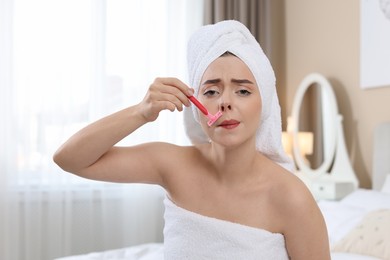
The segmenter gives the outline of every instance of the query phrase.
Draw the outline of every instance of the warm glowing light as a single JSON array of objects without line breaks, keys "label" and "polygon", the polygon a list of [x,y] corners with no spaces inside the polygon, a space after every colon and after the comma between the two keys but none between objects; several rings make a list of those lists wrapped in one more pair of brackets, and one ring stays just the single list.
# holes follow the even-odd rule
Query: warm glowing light
[{"label": "warm glowing light", "polygon": [[[299,148],[302,158],[306,161],[309,166],[310,164],[306,157],[307,155],[311,155],[313,152],[313,133],[311,132],[299,132],[298,134],[298,138]],[[293,157],[293,136],[291,132],[282,132],[282,143],[285,151],[292,159]]]}]

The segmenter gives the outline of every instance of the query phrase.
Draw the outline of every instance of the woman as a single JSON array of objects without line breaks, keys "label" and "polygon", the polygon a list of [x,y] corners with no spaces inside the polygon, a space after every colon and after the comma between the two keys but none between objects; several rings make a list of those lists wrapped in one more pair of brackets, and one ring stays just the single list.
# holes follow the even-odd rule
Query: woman
[{"label": "woman", "polygon": [[[188,48],[188,63],[191,88],[177,78],[157,78],[151,85],[145,97],[140,103],[103,118],[79,131],[60,147],[54,156],[54,161],[66,171],[91,179],[113,182],[158,184],[166,190],[164,241],[165,259],[330,259],[329,247],[326,228],[322,215],[306,186],[289,171],[291,163],[282,150],[281,141],[280,111],[275,88],[275,78],[272,68],[258,43],[245,26],[236,21],[224,21],[213,25],[204,26],[191,37]],[[186,130],[194,145],[186,147],[165,143],[150,143],[129,147],[118,147],[114,145],[145,124],[157,119],[159,112],[166,109],[184,111]],[[194,95],[213,114],[221,110],[222,116],[211,126],[207,126],[208,119],[191,105],[188,97]]]}]

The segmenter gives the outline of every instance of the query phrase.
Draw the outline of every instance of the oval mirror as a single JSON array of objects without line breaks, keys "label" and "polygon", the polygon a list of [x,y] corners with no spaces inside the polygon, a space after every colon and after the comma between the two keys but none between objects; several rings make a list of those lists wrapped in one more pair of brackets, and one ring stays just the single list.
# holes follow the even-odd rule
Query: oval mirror
[{"label": "oval mirror", "polygon": [[327,79],[320,74],[314,73],[304,78],[299,86],[293,102],[291,124],[291,129],[293,141],[293,155],[298,168],[303,173],[312,178],[318,177],[329,172],[334,161],[337,141],[337,125],[338,108],[333,90]]}]

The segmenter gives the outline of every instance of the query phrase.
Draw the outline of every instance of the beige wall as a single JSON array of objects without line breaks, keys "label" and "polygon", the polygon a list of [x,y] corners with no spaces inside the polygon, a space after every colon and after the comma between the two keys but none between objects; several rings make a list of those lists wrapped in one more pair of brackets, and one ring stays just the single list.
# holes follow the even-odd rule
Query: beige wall
[{"label": "beige wall", "polygon": [[[284,9],[284,26],[277,25],[278,31],[273,38],[285,40],[284,42],[272,40],[285,57],[278,57],[275,62],[277,78],[279,82],[278,89],[284,118],[290,114],[294,95],[301,80],[309,73],[318,72],[327,77],[333,85],[338,103],[340,113],[344,116],[344,130],[347,148],[355,171],[361,183],[361,187],[371,187],[373,142],[373,130],[379,123],[390,120],[390,86],[365,90],[361,89],[359,85],[359,47],[360,27],[359,19],[360,5],[358,0],[282,0],[277,4]],[[281,67],[283,61],[285,66]]]}]

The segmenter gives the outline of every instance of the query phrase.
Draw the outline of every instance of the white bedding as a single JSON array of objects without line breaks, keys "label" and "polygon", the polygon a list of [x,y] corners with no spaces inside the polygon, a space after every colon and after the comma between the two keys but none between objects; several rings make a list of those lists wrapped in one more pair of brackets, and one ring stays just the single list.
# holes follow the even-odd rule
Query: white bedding
[{"label": "white bedding", "polygon": [[110,250],[102,252],[93,252],[88,254],[82,255],[71,256],[55,259],[58,260],[117,260],[164,260],[163,247],[163,243],[148,243],[144,244],[125,248]]},{"label": "white bedding", "polygon": [[332,253],[331,259],[334,260],[384,260],[382,259],[370,256],[354,254],[350,253]]},{"label": "white bedding", "polygon": [[[327,225],[330,243],[331,247],[332,247],[343,238],[362,221],[367,214],[381,209],[390,209],[390,195],[389,193],[372,190],[363,189],[359,189],[344,198],[340,201],[320,201],[318,204],[324,216]],[[371,256],[347,253],[333,252],[332,255],[332,259],[340,260],[357,259],[382,259]],[[385,241],[390,246],[390,241]]]},{"label": "white bedding", "polygon": [[385,208],[390,209],[390,194],[372,190],[358,189],[358,190],[350,194],[340,201],[321,201],[318,203],[327,224],[330,243],[333,244],[338,241],[360,222],[367,213],[376,210]]},{"label": "white bedding", "polygon": [[[318,204],[324,216],[328,230],[331,247],[348,234],[364,217],[368,213],[380,209],[390,209],[390,193],[363,189],[359,189],[350,194],[340,201],[319,201]],[[108,259],[153,260],[163,260],[163,245],[156,243],[154,244],[146,244],[125,248],[115,250],[111,250],[103,252],[96,252],[88,254],[76,256],[72,256],[58,259],[56,260],[104,260]],[[340,252],[332,252],[332,260],[376,260],[380,259],[372,256]],[[390,246],[390,241],[386,241],[386,243]]]}]

